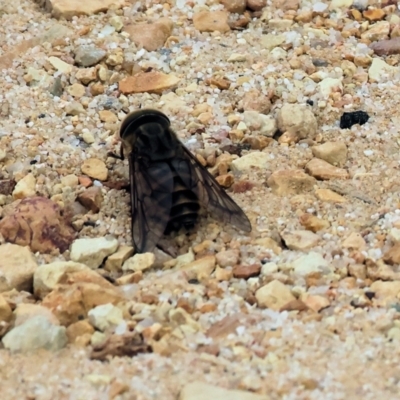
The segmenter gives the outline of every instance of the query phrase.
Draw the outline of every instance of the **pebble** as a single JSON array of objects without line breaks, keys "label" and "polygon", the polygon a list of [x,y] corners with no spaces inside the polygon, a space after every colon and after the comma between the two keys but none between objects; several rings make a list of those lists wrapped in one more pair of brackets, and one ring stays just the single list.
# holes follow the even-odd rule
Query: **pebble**
[{"label": "pebble", "polygon": [[104,268],[108,271],[113,272],[117,272],[121,271],[123,263],[130,257],[132,256],[134,252],[134,248],[131,246],[121,245],[116,252],[108,257],[105,263],[105,267]]},{"label": "pebble", "polygon": [[237,390],[227,389],[223,388],[203,382],[195,382],[197,381],[185,384],[179,395],[179,400],[206,400],[210,399],[221,400],[268,400],[268,396],[266,396],[259,394]]},{"label": "pebble", "polygon": [[230,266],[234,266],[238,264],[239,260],[239,252],[236,250],[225,250],[227,251],[223,251],[216,254],[216,261],[219,266],[224,268]]},{"label": "pebble", "polygon": [[224,6],[228,12],[233,13],[241,14],[245,11],[246,7],[246,0],[219,0],[220,4],[224,5]]},{"label": "pebble", "polygon": [[292,266],[296,275],[305,277],[306,276],[315,273],[320,273],[324,275],[331,273],[333,269],[320,253],[313,252],[309,252],[309,253],[302,256],[298,258],[292,262]]},{"label": "pebble", "polygon": [[320,312],[321,310],[326,308],[330,306],[330,302],[329,299],[323,296],[317,295],[311,295],[305,294],[307,295],[301,296],[301,300],[307,307],[315,312]]},{"label": "pebble", "polygon": [[366,31],[361,34],[361,38],[363,39],[367,39],[371,41],[376,41],[381,40],[388,39],[389,34],[390,30],[390,23],[387,21],[379,21],[374,24]]},{"label": "pebble", "polygon": [[335,166],[343,167],[347,160],[347,155],[348,153],[346,144],[343,142],[326,142],[320,145],[314,146],[311,149],[314,156],[327,162]]},{"label": "pebble", "polygon": [[320,237],[314,233],[308,230],[296,230],[288,233],[282,234],[282,238],[289,249],[302,251],[307,250],[316,246],[320,242]]},{"label": "pebble", "polygon": [[76,344],[82,343],[84,345],[90,344],[90,336],[94,333],[94,329],[92,325],[86,320],[82,320],[74,323],[68,326],[66,331],[69,343]]},{"label": "pebble", "polygon": [[85,114],[86,112],[82,104],[76,101],[74,101],[66,105],[66,109],[65,107],[66,116],[67,115],[77,116],[81,114]]},{"label": "pebble", "polygon": [[206,11],[201,11],[193,14],[193,23],[195,28],[201,32],[213,32],[217,31],[221,33],[225,33],[231,30],[228,23],[228,15],[229,15],[227,11],[212,11],[214,12]]},{"label": "pebble", "polygon": [[258,151],[254,151],[232,161],[231,166],[232,171],[241,172],[249,172],[252,168],[266,169],[270,160],[270,155],[266,153]]},{"label": "pebble", "polygon": [[82,68],[78,69],[75,75],[75,78],[79,81],[85,85],[89,84],[91,82],[96,80],[97,78],[97,69],[94,67],[90,68]]},{"label": "pebble", "polygon": [[249,9],[253,11],[261,11],[267,4],[267,0],[246,0],[246,4]]},{"label": "pebble", "polygon": [[37,267],[37,263],[33,255],[28,247],[21,246],[9,243],[0,245],[0,273],[1,277],[0,284],[0,293],[14,289],[21,291],[23,290],[27,291],[31,290],[34,273]]},{"label": "pebble", "polygon": [[279,245],[276,241],[269,237],[265,237],[267,238],[262,238],[256,239],[255,244],[265,248],[265,249],[269,249],[273,251],[276,255],[280,254],[282,251],[281,247]]},{"label": "pebble", "polygon": [[72,72],[73,68],[73,66],[72,65],[65,62],[57,57],[52,56],[48,58],[48,60],[53,66],[56,70],[63,73],[64,74],[68,75]]},{"label": "pebble", "polygon": [[78,195],[78,201],[86,208],[94,213],[98,213],[101,207],[103,200],[103,196],[100,187],[93,186],[88,188],[83,192]]},{"label": "pebble", "polygon": [[55,288],[66,275],[68,273],[76,272],[89,269],[86,265],[79,263],[71,261],[57,261],[47,264],[43,264],[37,267],[34,273],[33,280],[33,287],[35,296],[39,298],[43,298]]},{"label": "pebble", "polygon": [[394,301],[398,301],[399,296],[400,292],[400,281],[385,281],[377,280],[371,284],[370,288],[371,292],[375,292],[375,296],[382,304],[389,304]]},{"label": "pebble", "polygon": [[374,42],[370,44],[370,48],[373,50],[376,55],[380,56],[396,54],[400,54],[400,37],[392,37],[391,39],[387,40],[383,40]]},{"label": "pebble", "polygon": [[56,77],[50,89],[49,90],[50,94],[51,94],[54,96],[61,97],[61,96],[63,93],[63,85],[60,77]]},{"label": "pebble", "polygon": [[45,317],[40,314],[29,319],[19,326],[15,327],[4,336],[2,340],[5,348],[10,350],[13,352],[30,352],[37,349],[44,349],[54,351],[61,349],[67,344],[66,328],[62,326],[58,326],[53,324]]},{"label": "pebble", "polygon": [[242,279],[246,279],[260,275],[261,269],[261,265],[257,264],[253,264],[251,265],[236,265],[233,269],[233,276],[236,278]]},{"label": "pebble", "polygon": [[354,0],[331,0],[330,5],[330,10],[339,10],[343,8],[350,8],[352,5]]},{"label": "pebble", "polygon": [[346,198],[329,189],[316,189],[315,192],[316,197],[320,200],[326,202],[342,203],[346,202]]},{"label": "pebble", "polygon": [[61,183],[64,187],[68,187],[75,188],[79,183],[78,177],[77,176],[73,174],[71,174],[61,177]]},{"label": "pebble", "polygon": [[82,173],[96,180],[102,181],[106,181],[108,177],[108,170],[104,162],[103,161],[96,158],[92,158],[85,160],[82,165],[81,168]]},{"label": "pebble", "polygon": [[12,195],[15,200],[18,199],[22,199],[36,195],[36,179],[32,173],[28,173],[27,175],[18,181],[12,193]]},{"label": "pebble", "polygon": [[307,192],[312,191],[317,182],[316,179],[308,175],[301,170],[279,170],[281,171],[276,171],[271,174],[267,181],[268,186],[272,189],[272,191],[275,195],[284,196],[304,193]]},{"label": "pebble", "polygon": [[268,137],[272,137],[276,132],[277,128],[276,120],[271,116],[262,114],[256,111],[249,110],[243,113],[244,122],[249,130],[253,133],[253,132],[257,132]]},{"label": "pebble", "polygon": [[85,95],[86,91],[85,87],[81,84],[77,83],[74,83],[74,84],[66,88],[66,91],[73,97],[79,99],[83,97]]},{"label": "pebble", "polygon": [[123,316],[122,310],[112,304],[111,303],[100,305],[92,309],[88,313],[88,317],[89,321],[94,327],[103,332],[109,329],[118,325],[124,321]]},{"label": "pebble", "polygon": [[296,300],[290,290],[286,285],[276,279],[263,286],[254,293],[259,307],[272,309],[273,310],[278,311],[286,305],[292,301]]},{"label": "pebble", "polygon": [[141,72],[133,76],[129,76],[123,79],[119,83],[119,90],[124,94],[141,93],[145,92],[150,93],[154,93],[161,94],[163,91],[174,88],[179,82],[181,80],[172,74],[166,74],[161,72],[155,71],[149,72]]},{"label": "pebble", "polygon": [[85,143],[89,144],[93,144],[95,142],[95,138],[92,132],[88,131],[84,131],[83,133],[82,131],[81,137]]},{"label": "pebble", "polygon": [[318,179],[326,180],[335,179],[349,179],[349,173],[344,169],[336,167],[325,161],[318,158],[314,158],[306,164],[305,169],[310,175]]},{"label": "pebble", "polygon": [[99,63],[102,59],[106,57],[107,53],[106,51],[100,48],[90,45],[82,45],[75,49],[75,62],[79,65],[83,67],[90,67]]},{"label": "pebble", "polygon": [[383,80],[386,80],[386,76],[392,74],[396,74],[398,71],[398,67],[395,67],[391,66],[381,59],[377,58],[373,58],[373,60],[370,67],[369,66],[368,72],[369,80],[373,82],[379,82]]},{"label": "pebble", "polygon": [[216,262],[216,257],[212,255],[207,256],[203,257],[183,266],[179,268],[175,267],[176,270],[184,271],[187,275],[187,280],[194,279],[201,280],[205,278],[210,278],[211,274],[215,268]]},{"label": "pebble", "polygon": [[99,113],[100,120],[103,122],[108,122],[113,123],[118,121],[118,119],[117,117],[112,111],[108,110],[100,110]]},{"label": "pebble", "polygon": [[329,222],[325,220],[311,214],[305,213],[300,216],[299,220],[300,224],[306,228],[306,229],[315,233],[316,232],[325,229],[329,228],[330,224]]},{"label": "pebble", "polygon": [[343,92],[343,88],[342,79],[334,78],[326,77],[328,78],[325,78],[318,84],[320,92],[321,93],[323,98],[328,99],[331,95],[333,93],[341,93]]},{"label": "pebble", "polygon": [[73,242],[71,246],[71,251],[70,256],[71,260],[80,263],[87,265],[89,268],[94,269],[98,268],[106,257],[112,254],[116,251],[118,247],[118,243],[117,239],[111,236],[106,236],[107,237],[77,239]]},{"label": "pebble", "polygon": [[345,248],[353,249],[363,251],[361,250],[365,250],[366,246],[366,243],[364,239],[361,235],[361,234],[354,232],[353,232],[342,242],[342,246]]},{"label": "pebble", "polygon": [[7,322],[11,321],[12,317],[13,317],[13,313],[9,304],[6,300],[1,294],[0,297],[0,324],[3,322]]},{"label": "pebble", "polygon": [[123,271],[144,271],[154,266],[155,260],[155,255],[152,253],[143,253],[141,254],[136,254],[132,257],[129,258],[123,263],[122,268]]},{"label": "pebble", "polygon": [[400,243],[395,243],[390,249],[386,251],[383,257],[383,260],[390,265],[396,265],[400,264]]},{"label": "pebble", "polygon": [[131,41],[135,43],[139,48],[143,48],[149,52],[158,50],[163,47],[167,39],[171,36],[173,28],[173,23],[170,19],[166,18],[159,18],[156,23],[144,24],[132,24],[126,25],[124,30],[129,34]]},{"label": "pebble", "polygon": [[317,131],[318,126],[317,121],[314,115],[310,109],[305,106],[296,104],[285,104],[279,111],[277,115],[277,121],[278,127],[281,132],[289,131],[293,133],[300,139],[311,138],[311,139],[315,138]]}]

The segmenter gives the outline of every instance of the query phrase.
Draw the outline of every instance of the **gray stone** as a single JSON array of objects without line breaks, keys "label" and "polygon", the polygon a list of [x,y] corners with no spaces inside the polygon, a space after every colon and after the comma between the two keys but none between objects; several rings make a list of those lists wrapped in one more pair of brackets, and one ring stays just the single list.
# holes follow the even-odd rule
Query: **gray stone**
[{"label": "gray stone", "polygon": [[87,45],[79,46],[75,52],[75,60],[78,65],[85,67],[89,67],[97,64],[107,55],[106,51],[100,48],[93,46]]}]

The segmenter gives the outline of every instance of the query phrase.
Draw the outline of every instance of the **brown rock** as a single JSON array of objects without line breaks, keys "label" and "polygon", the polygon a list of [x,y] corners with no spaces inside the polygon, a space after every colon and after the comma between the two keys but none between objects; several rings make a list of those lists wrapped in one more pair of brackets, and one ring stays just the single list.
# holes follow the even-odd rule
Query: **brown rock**
[{"label": "brown rock", "polygon": [[13,314],[10,306],[6,300],[1,294],[0,297],[0,323],[4,322],[8,322],[11,321]]},{"label": "brown rock", "polygon": [[206,11],[201,11],[193,15],[193,21],[195,28],[201,32],[211,32],[218,31],[224,33],[230,31],[230,28],[228,24],[228,11],[212,11],[214,12]]},{"label": "brown rock", "polygon": [[85,175],[78,177],[79,184],[86,188],[91,186],[93,183],[91,179],[87,176],[83,176]]},{"label": "brown rock", "polygon": [[312,147],[312,151],[314,156],[323,160],[335,166],[342,167],[346,163],[347,159],[347,153],[348,153],[346,144],[342,142],[327,142],[317,146]]},{"label": "brown rock", "polygon": [[386,16],[385,11],[379,8],[372,8],[374,9],[370,9],[364,10],[362,14],[363,14],[364,18],[365,18],[370,21],[377,21],[381,20]]},{"label": "brown rock", "polygon": [[395,37],[388,40],[384,40],[378,41],[371,43],[370,47],[374,52],[376,54],[380,56],[385,55],[399,54],[400,52],[400,37]]},{"label": "brown rock", "polygon": [[318,312],[325,308],[329,307],[330,303],[329,299],[323,296],[317,295],[306,295],[301,299],[309,309],[314,310],[312,311]]},{"label": "brown rock", "polygon": [[315,194],[319,200],[327,202],[342,203],[347,201],[344,197],[329,189],[316,189]]},{"label": "brown rock", "polygon": [[108,175],[108,171],[106,166],[104,162],[103,161],[96,158],[91,158],[84,161],[81,167],[81,171],[86,175],[94,179],[96,179],[100,181],[104,181],[107,180]]},{"label": "brown rock", "polygon": [[233,174],[228,173],[228,174],[221,175],[217,177],[216,178],[217,182],[223,187],[225,188],[229,188],[234,182],[234,178]]},{"label": "brown rock", "polygon": [[342,242],[342,246],[345,248],[353,249],[358,250],[364,250],[366,247],[366,243],[363,237],[359,233],[353,232]]},{"label": "brown rock", "polygon": [[269,308],[277,311],[281,309],[293,301],[296,300],[290,290],[286,285],[281,282],[277,280],[273,280],[266,285],[261,287],[257,290],[255,295],[257,300],[258,306],[264,308]]},{"label": "brown rock", "polygon": [[383,40],[388,38],[390,30],[390,23],[387,21],[378,21],[369,28],[368,30],[361,34],[361,38],[365,40],[366,39],[372,41]]},{"label": "brown rock", "polygon": [[130,24],[125,26],[125,31],[129,34],[131,39],[138,47],[142,47],[148,51],[155,51],[163,47],[168,37],[171,36],[173,28],[173,23],[170,19],[166,18],[161,18],[154,23],[148,24]]},{"label": "brown rock", "polygon": [[101,205],[103,201],[103,196],[99,187],[95,186],[94,186],[87,189],[82,193],[78,196],[78,201],[84,206],[95,213],[98,213],[100,209]]},{"label": "brown rock", "polygon": [[385,262],[391,265],[398,264],[400,264],[400,243],[397,243],[392,247],[384,254],[383,259]]},{"label": "brown rock", "polygon": [[61,253],[68,249],[75,236],[75,233],[66,217],[61,215],[60,207],[51,200],[40,197],[33,197],[24,199],[15,207],[15,214],[7,216],[0,221],[0,232],[4,237],[6,241],[23,246],[29,246],[33,252],[48,253],[58,249]]},{"label": "brown rock", "polygon": [[305,170],[312,176],[318,179],[326,180],[335,179],[348,179],[349,175],[345,169],[335,167],[323,160],[316,158],[314,158],[306,164]]},{"label": "brown rock", "polygon": [[250,265],[238,265],[233,268],[233,276],[236,278],[242,279],[246,279],[257,276],[260,274],[261,270],[261,266],[257,264],[254,264]]},{"label": "brown rock", "polygon": [[253,11],[259,11],[263,9],[266,6],[267,2],[266,0],[247,0],[246,3],[248,8]]},{"label": "brown rock", "polygon": [[117,117],[112,111],[108,110],[100,110],[99,113],[100,120],[103,122],[107,122],[114,123],[118,121],[118,119]]},{"label": "brown rock", "polygon": [[67,331],[66,331],[69,343],[75,343],[78,338],[84,335],[89,334],[91,334],[90,335],[94,333],[94,329],[92,325],[87,321],[89,320],[83,320],[73,323],[67,327]]},{"label": "brown rock", "polygon": [[316,180],[300,170],[283,170],[281,171],[277,171],[271,174],[267,181],[268,186],[271,188],[273,193],[280,196],[284,196],[294,194],[298,194],[311,191],[316,183]]},{"label": "brown rock", "polygon": [[212,78],[208,80],[205,82],[212,86],[215,86],[221,90],[228,90],[231,84],[229,80],[225,78]]},{"label": "brown rock", "polygon": [[13,179],[3,179],[5,180],[0,180],[0,194],[5,195],[11,195],[13,191],[16,184],[16,181]]},{"label": "brown rock", "polygon": [[86,318],[88,311],[97,306],[109,303],[116,304],[124,300],[116,289],[105,288],[97,284],[93,283],[82,282],[69,285],[60,285],[43,299],[42,305],[49,308],[56,316],[60,320],[61,325],[68,326],[73,323]]},{"label": "brown rock", "polygon": [[314,232],[328,228],[330,224],[328,221],[321,219],[311,214],[306,213],[302,215],[301,216],[299,220],[300,224],[306,228],[306,229],[311,231]]},{"label": "brown rock", "polygon": [[206,333],[207,336],[214,339],[219,339],[224,338],[230,334],[236,332],[236,328],[242,324],[241,320],[242,314],[235,314],[233,315],[227,316],[222,319],[211,326]]},{"label": "brown rock", "polygon": [[256,89],[252,89],[245,93],[242,101],[238,103],[242,106],[244,111],[256,111],[262,114],[266,114],[266,115],[270,112],[272,105],[270,99],[264,95]]},{"label": "brown rock", "polygon": [[246,0],[220,0],[220,3],[224,5],[228,12],[240,14],[244,12],[246,8]]},{"label": "brown rock", "polygon": [[83,68],[79,69],[76,73],[75,78],[81,82],[86,85],[93,81],[97,79],[97,69],[94,67],[90,68]]},{"label": "brown rock", "polygon": [[87,15],[91,15],[96,14],[102,12],[107,12],[110,7],[119,8],[123,7],[124,1],[122,0],[87,0],[83,1],[77,0],[49,0],[40,2],[45,6],[46,10],[51,12],[52,16],[59,19],[63,18],[70,20],[75,16]]},{"label": "brown rock", "polygon": [[180,79],[171,74],[168,75],[160,72],[154,71],[150,72],[141,72],[133,76],[125,78],[119,82],[119,89],[123,94],[140,93],[146,92],[151,93],[156,93],[161,94],[165,90],[170,89],[176,86]]}]

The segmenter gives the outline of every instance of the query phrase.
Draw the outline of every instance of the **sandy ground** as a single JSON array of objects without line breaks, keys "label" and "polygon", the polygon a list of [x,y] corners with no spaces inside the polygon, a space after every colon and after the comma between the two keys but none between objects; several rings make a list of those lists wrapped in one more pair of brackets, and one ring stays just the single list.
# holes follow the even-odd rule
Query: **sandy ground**
[{"label": "sandy ground", "polygon": [[[145,272],[132,302],[137,302],[137,315],[144,310],[152,315],[184,305],[193,329],[168,332],[165,343],[153,349],[155,353],[113,358],[104,362],[90,359],[90,347],[70,345],[56,353],[42,350],[24,354],[0,350],[1,399],[178,399],[181,389],[189,382],[200,381],[223,387],[257,393],[269,399],[398,399],[400,376],[399,350],[400,330],[398,307],[400,258],[396,252],[400,226],[398,126],[399,89],[398,54],[377,56],[368,47],[371,40],[387,39],[400,23],[397,8],[388,5],[376,24],[389,21],[389,27],[380,25],[374,37],[362,35],[376,23],[361,15],[359,23],[348,13],[349,5],[338,11],[324,8],[332,2],[302,1],[283,11],[279,1],[269,1],[264,11],[253,15],[246,29],[224,32],[200,32],[193,25],[193,12],[223,9],[215,2],[153,1],[127,2],[122,10],[58,21],[30,0],[0,1],[0,90],[0,148],[7,154],[0,163],[0,179],[20,179],[30,172],[35,176],[37,192],[67,206],[84,186],[69,187],[61,178],[68,175],[82,176],[81,165],[91,157],[106,162],[109,182],[127,178],[127,164],[107,157],[107,152],[117,150],[115,133],[126,113],[141,106],[161,109],[168,115],[180,139],[193,151],[207,159],[206,149],[237,143],[236,137],[263,137],[256,129],[243,127],[243,99],[247,93],[257,89],[255,108],[277,120],[284,104],[301,104],[315,116],[316,130],[302,121],[306,135],[289,143],[275,134],[266,148],[243,150],[240,156],[262,151],[268,161],[253,167],[232,167],[234,182],[250,182],[248,191],[229,192],[248,215],[254,228],[251,234],[240,233],[232,226],[221,226],[209,217],[202,219],[194,233],[170,239],[180,255],[209,239],[213,242],[195,257],[237,250],[240,266],[258,266],[258,272],[241,280],[231,267],[212,272],[197,284],[190,284],[178,274],[154,269]],[[178,87],[160,94],[148,93],[122,94],[117,83],[129,75],[122,63],[98,61],[110,71],[104,82],[97,76],[81,95],[75,70],[61,74],[48,60],[51,55],[73,65],[77,46],[90,43],[105,49],[108,56],[120,50],[134,72],[152,69],[179,77]],[[80,226],[78,237],[100,237],[112,233],[121,244],[131,244],[129,198],[124,190],[110,189],[97,180],[104,197],[99,212],[81,218],[97,222]],[[116,16],[125,23],[149,22],[166,16],[174,23],[171,46],[152,52],[139,50],[125,33],[113,31],[110,21]],[[306,166],[314,157],[311,147],[328,142],[344,143],[347,151],[337,178],[321,179]],[[317,177],[309,190],[289,190],[278,196],[269,178],[281,170],[301,170],[305,175]],[[339,121],[344,111],[365,111],[371,116],[367,124],[340,130]],[[274,281],[283,283],[272,295],[281,306],[265,306],[276,301],[259,297],[258,289]],[[388,76],[371,77],[372,59],[386,60]],[[46,42],[39,38],[54,25],[68,29],[64,35]],[[61,255],[35,254],[39,264],[69,259],[69,250]],[[318,195],[320,189],[329,189],[343,197],[335,202]],[[296,264],[302,256],[322,255],[325,269],[313,264],[311,258]],[[210,83],[211,78],[228,80],[231,86],[226,90]],[[59,98],[51,94],[57,76],[64,88]],[[67,116],[66,109],[81,103],[85,112]],[[117,118],[101,119],[99,112],[109,108]],[[317,229],[304,222],[304,214],[316,217]],[[209,331],[220,320],[226,321],[221,332]],[[198,104],[208,104],[201,116],[193,112]],[[233,54],[246,56],[242,62],[227,61]],[[3,209],[13,201],[11,194],[3,197]],[[314,229],[310,247],[302,239]],[[104,94],[90,88],[96,83],[102,84]],[[267,246],[263,238],[272,238],[276,247]],[[285,303],[288,293],[296,299]],[[277,46],[269,35],[279,37]],[[156,296],[150,303],[144,295]],[[212,156],[207,167],[216,164]],[[309,268],[307,275],[298,271]],[[278,23],[293,20],[291,25]]]}]

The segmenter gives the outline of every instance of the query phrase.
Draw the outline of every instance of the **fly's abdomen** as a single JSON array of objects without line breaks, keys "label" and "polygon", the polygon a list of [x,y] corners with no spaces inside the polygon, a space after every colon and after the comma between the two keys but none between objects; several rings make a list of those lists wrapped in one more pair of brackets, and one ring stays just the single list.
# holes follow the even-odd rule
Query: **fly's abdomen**
[{"label": "fly's abdomen", "polygon": [[185,186],[181,178],[176,174],[174,177],[174,187],[172,195],[172,205],[170,213],[170,218],[165,233],[168,233],[174,230],[178,230],[183,227],[190,229],[194,226],[197,221],[200,205],[196,194]]}]

